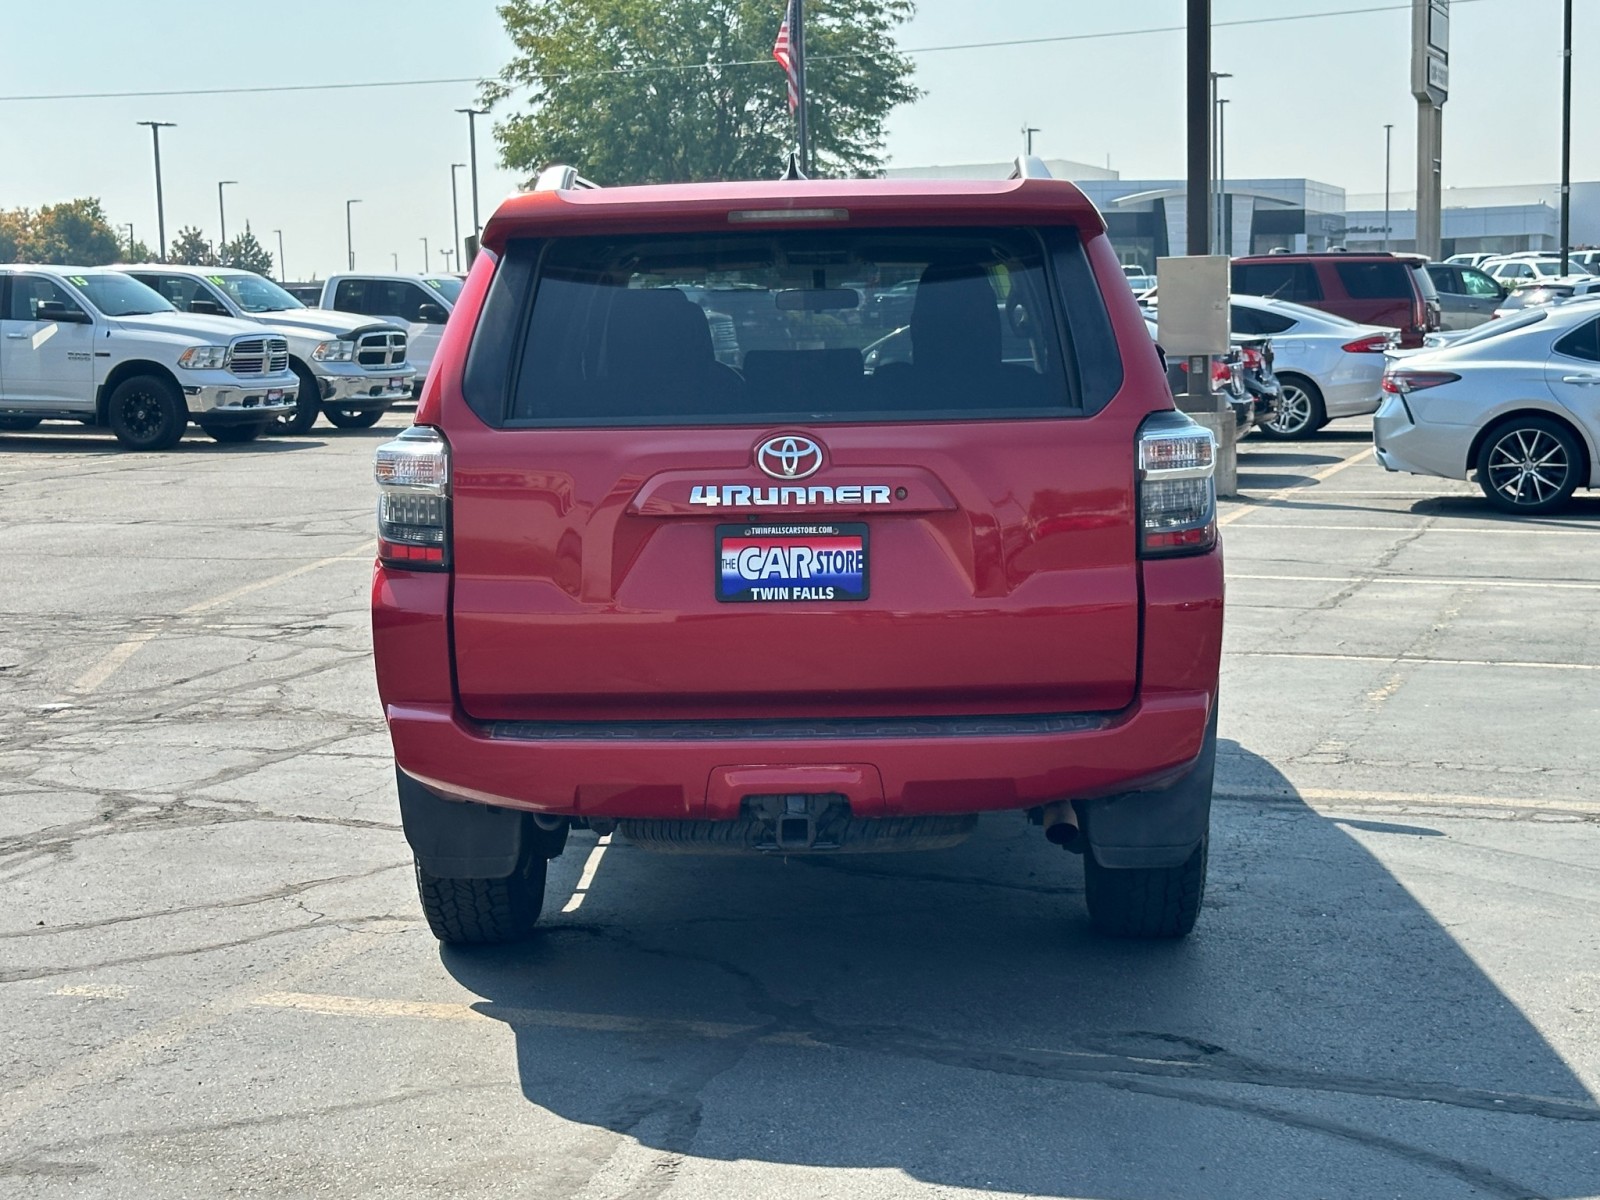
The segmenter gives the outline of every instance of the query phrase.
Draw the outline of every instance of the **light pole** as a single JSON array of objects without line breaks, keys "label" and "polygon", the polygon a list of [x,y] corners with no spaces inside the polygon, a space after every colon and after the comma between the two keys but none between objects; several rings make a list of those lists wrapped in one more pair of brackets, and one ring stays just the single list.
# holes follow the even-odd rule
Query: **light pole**
[{"label": "light pole", "polygon": [[398,259],[398,252],[391,252],[393,263],[393,269],[397,274],[399,270]]},{"label": "light pole", "polygon": [[474,239],[480,236],[482,229],[479,212],[479,187],[475,132],[475,118],[479,115],[488,115],[487,110],[479,110],[469,107],[455,110],[469,117],[469,153],[472,190],[472,222]]},{"label": "light pole", "polygon": [[1225,107],[1230,101],[1226,98],[1218,98],[1218,197],[1219,253],[1231,254],[1232,231],[1228,213],[1226,197],[1225,122]]},{"label": "light pole", "polygon": [[1391,196],[1392,136],[1393,124],[1385,124],[1385,194],[1384,211],[1383,250],[1387,253],[1390,249]]},{"label": "light pole", "polygon": [[449,248],[442,248],[439,252],[445,261],[445,273],[450,274],[452,270],[452,265],[453,251]]},{"label": "light pole", "polygon": [[1219,84],[1221,80],[1234,77],[1229,73],[1210,71],[1208,75],[1210,84],[1211,126],[1213,137],[1211,148],[1211,174],[1208,194],[1211,210],[1210,232],[1208,236],[1214,252],[1221,250],[1221,216],[1222,202],[1219,187],[1219,181],[1222,174],[1219,151],[1220,139],[1214,137],[1220,123]]},{"label": "light pole", "polygon": [[424,236],[419,239],[422,243],[424,248],[424,258],[423,273],[426,274],[430,269],[431,256],[429,250],[428,238]]},{"label": "light pole", "polygon": [[355,271],[355,258],[353,250],[353,231],[351,211],[354,204],[363,202],[359,199],[347,199],[346,203],[347,213],[347,246],[348,270]]},{"label": "light pole", "polygon": [[227,245],[224,194],[225,186],[238,184],[237,180],[226,180],[218,182],[219,215],[220,233],[219,244],[219,265],[226,265],[224,260]]},{"label": "light pole", "polygon": [[1033,154],[1033,135],[1042,130],[1038,127],[1031,127],[1024,125],[1021,131],[1025,141],[1025,152],[1030,158]]},{"label": "light pole", "polygon": [[141,121],[136,124],[151,128],[153,140],[158,218],[158,261],[166,262],[166,244],[164,218],[164,206],[159,139],[160,128],[172,128],[177,126],[173,122]]},{"label": "light pole", "polygon": [[283,234],[281,229],[272,231],[276,234],[278,241],[280,282],[287,281],[288,277],[286,266],[284,251]]},{"label": "light pole", "polygon": [[134,250],[134,225],[130,222],[122,226],[128,230],[128,252],[131,261]]},{"label": "light pole", "polygon": [[1563,113],[1561,163],[1560,272],[1564,277],[1569,272],[1571,196],[1571,141],[1573,0],[1564,0],[1563,88]]},{"label": "light pole", "polygon": [[466,163],[451,163],[452,208],[453,220],[453,237],[452,246],[458,256],[461,252],[461,237],[459,229],[459,205],[457,183],[457,171],[466,167]]}]

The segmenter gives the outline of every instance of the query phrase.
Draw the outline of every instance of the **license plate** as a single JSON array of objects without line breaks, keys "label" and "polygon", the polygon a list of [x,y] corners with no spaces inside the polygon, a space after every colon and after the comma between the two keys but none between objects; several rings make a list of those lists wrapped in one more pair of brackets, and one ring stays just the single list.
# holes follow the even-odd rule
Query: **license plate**
[{"label": "license plate", "polygon": [[266,395],[266,402],[269,404],[281,402],[284,396],[284,390],[279,389],[275,390],[269,390]]},{"label": "license plate", "polygon": [[718,601],[789,604],[823,601],[862,601],[869,597],[867,524],[832,524],[798,525],[767,524],[761,525],[718,525],[716,594]]}]

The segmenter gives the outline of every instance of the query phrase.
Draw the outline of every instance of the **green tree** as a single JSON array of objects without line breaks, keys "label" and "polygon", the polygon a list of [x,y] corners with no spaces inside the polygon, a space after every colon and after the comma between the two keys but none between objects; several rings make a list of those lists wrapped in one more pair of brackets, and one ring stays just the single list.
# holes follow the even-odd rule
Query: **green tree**
[{"label": "green tree", "polygon": [[119,260],[128,263],[151,263],[156,261],[156,257],[153,251],[141,240],[135,239],[131,246],[124,243],[119,253]]},{"label": "green tree", "polygon": [[206,266],[217,265],[209,243],[197,227],[185,227],[180,230],[168,249],[168,261],[177,264]]},{"label": "green tree", "polygon": [[[526,91],[531,111],[509,113],[494,128],[505,166],[532,172],[555,161],[576,165],[584,175],[606,184],[776,178],[796,140],[783,71],[770,55],[784,7],[780,0],[506,0],[498,9],[517,53],[498,78],[484,86],[483,99],[492,108]],[[806,30],[813,175],[875,174],[882,166],[885,122],[893,107],[917,99],[910,60],[896,51],[893,31],[914,12],[914,0],[808,0]]]},{"label": "green tree", "polygon": [[0,262],[22,262],[31,261],[30,253],[31,247],[33,214],[24,207],[12,210],[0,210]]},{"label": "green tree", "polygon": [[226,265],[254,272],[271,278],[274,268],[274,257],[258,241],[247,223],[245,232],[230,240],[223,248],[223,261]]},{"label": "green tree", "polygon": [[44,206],[33,216],[28,249],[32,261],[51,264],[93,266],[117,261],[121,251],[120,239],[108,220],[98,199],[90,197]]}]

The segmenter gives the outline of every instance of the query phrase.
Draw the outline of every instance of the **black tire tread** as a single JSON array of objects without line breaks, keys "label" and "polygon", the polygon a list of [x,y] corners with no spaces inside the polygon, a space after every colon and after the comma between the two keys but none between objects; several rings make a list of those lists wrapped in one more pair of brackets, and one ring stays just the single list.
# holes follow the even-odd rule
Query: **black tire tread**
[{"label": "black tire tread", "polygon": [[[1483,437],[1475,461],[1477,482],[1487,501],[1500,511],[1515,515],[1543,515],[1559,511],[1567,506],[1585,473],[1583,467],[1587,452],[1584,444],[1564,422],[1551,417],[1513,416],[1494,424]],[[1562,441],[1572,462],[1572,467],[1565,487],[1558,493],[1542,503],[1518,506],[1508,501],[1490,483],[1488,464],[1493,445],[1508,432],[1517,428],[1532,429],[1548,433]]]},{"label": "black tire tread", "polygon": [[509,877],[497,879],[468,879],[433,876],[419,864],[415,867],[419,899],[431,931],[440,942],[452,945],[492,945],[519,942],[532,936],[542,908],[547,860],[537,857]]},{"label": "black tire tread", "polygon": [[[125,448],[149,452],[159,452],[173,449],[179,444],[187,427],[189,414],[181,393],[169,380],[153,374],[125,378],[112,392],[108,402],[109,418],[108,423],[119,441]],[[123,431],[119,417],[120,400],[124,392],[140,384],[152,387],[165,401],[171,421],[157,437],[142,445],[132,439]]]},{"label": "black tire tread", "polygon": [[1209,844],[1206,840],[1179,867],[1155,869],[1115,869],[1103,867],[1089,853],[1085,859],[1086,898],[1092,923],[1097,932],[1112,937],[1139,939],[1173,939],[1185,937],[1194,927],[1203,903]]},{"label": "black tire tread", "polygon": [[252,425],[243,426],[228,426],[202,427],[209,436],[219,443],[238,444],[252,442],[264,433],[263,427]]},{"label": "black tire tread", "polygon": [[303,435],[312,429],[321,410],[320,391],[314,375],[308,369],[296,366],[295,372],[299,382],[296,394],[296,408],[291,415],[276,417],[269,421],[265,433],[272,435]]}]

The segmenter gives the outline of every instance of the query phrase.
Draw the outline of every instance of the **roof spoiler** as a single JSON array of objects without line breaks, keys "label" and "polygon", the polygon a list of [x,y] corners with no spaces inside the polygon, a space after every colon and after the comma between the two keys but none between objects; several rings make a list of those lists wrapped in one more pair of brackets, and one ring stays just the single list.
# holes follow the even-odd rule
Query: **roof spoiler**
[{"label": "roof spoiler", "polygon": [[1029,155],[1022,155],[1015,159],[1010,179],[1014,180],[1025,179],[1047,179],[1054,178],[1043,160],[1037,156]]},{"label": "roof spoiler", "polygon": [[579,175],[574,167],[563,164],[554,164],[540,170],[530,191],[538,192],[600,189],[600,185]]}]

